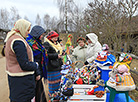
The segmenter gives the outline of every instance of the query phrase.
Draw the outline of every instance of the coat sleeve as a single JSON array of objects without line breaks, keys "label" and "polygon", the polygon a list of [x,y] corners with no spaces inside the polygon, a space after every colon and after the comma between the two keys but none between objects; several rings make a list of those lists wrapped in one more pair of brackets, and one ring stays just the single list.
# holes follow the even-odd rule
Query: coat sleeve
[{"label": "coat sleeve", "polygon": [[102,49],[102,47],[100,43],[98,42],[94,47],[94,48],[93,52],[90,53],[93,53],[93,57],[92,55],[91,57],[87,59],[87,63],[88,61],[89,63],[96,59],[98,54],[98,51],[99,53]]},{"label": "coat sleeve", "polygon": [[29,62],[28,55],[27,54],[27,50],[23,41],[19,40],[15,40],[17,41],[14,41],[13,45],[13,49],[15,53],[17,60],[22,70],[27,71],[34,71],[38,70],[38,65],[34,62]]}]

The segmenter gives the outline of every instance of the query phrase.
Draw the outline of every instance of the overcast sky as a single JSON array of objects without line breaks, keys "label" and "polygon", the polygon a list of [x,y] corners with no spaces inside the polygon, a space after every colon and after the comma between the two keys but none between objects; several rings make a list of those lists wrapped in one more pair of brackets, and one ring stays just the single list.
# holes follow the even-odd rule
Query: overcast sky
[{"label": "overcast sky", "polygon": [[[56,16],[57,16],[58,19],[59,15],[59,9],[58,9],[56,1],[58,0],[0,0],[0,10],[1,8],[5,9],[6,8],[9,12],[11,7],[15,7],[18,11],[19,15],[23,18],[25,17],[23,16],[27,16],[30,21],[35,22],[36,16],[39,12],[39,14],[41,18],[45,15],[43,14],[49,14],[51,17]],[[89,0],[74,0],[77,5],[82,6],[82,8],[85,8],[87,4],[88,1],[91,1]]]}]

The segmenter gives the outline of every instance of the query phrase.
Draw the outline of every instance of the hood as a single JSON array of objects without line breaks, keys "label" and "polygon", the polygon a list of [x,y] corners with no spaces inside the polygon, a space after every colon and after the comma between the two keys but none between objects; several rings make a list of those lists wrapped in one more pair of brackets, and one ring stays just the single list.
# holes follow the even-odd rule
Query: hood
[{"label": "hood", "polygon": [[36,38],[37,40],[44,32],[45,34],[45,30],[40,26],[37,25],[33,27],[30,33],[30,35]]},{"label": "hood", "polygon": [[90,33],[88,34],[85,35],[93,42],[91,43],[95,44],[98,40],[98,36],[94,33]]}]

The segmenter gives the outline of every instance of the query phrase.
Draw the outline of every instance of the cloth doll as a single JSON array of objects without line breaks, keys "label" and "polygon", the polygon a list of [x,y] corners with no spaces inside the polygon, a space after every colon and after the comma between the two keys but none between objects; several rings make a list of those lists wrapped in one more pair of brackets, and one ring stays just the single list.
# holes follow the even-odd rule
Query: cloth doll
[{"label": "cloth doll", "polygon": [[95,97],[101,98],[105,93],[105,88],[104,90],[105,83],[104,85],[104,80],[100,79],[96,84],[98,85],[93,88],[94,90],[94,94],[97,96]]},{"label": "cloth doll", "polygon": [[88,95],[96,95],[96,97],[101,98],[104,94],[105,92],[104,85],[105,87],[104,80],[100,79],[102,80],[98,80],[100,81],[96,82],[96,86],[93,87],[93,88],[86,90],[85,89],[85,94]]},{"label": "cloth doll", "polygon": [[113,68],[112,67],[115,62],[115,58],[109,51],[108,52],[109,48],[107,44],[104,44],[102,48],[102,51],[99,52],[97,57],[95,61],[96,64],[101,67],[104,66],[109,66],[109,68]]},{"label": "cloth doll", "polygon": [[74,92],[73,85],[73,84],[72,80],[67,80],[67,81],[63,87],[62,95],[63,94],[66,96],[72,96]]},{"label": "cloth doll", "polygon": [[109,73],[110,78],[109,79],[107,82],[107,85],[117,90],[118,91],[130,91],[135,89],[135,87],[136,87],[132,77],[131,76],[130,71],[129,73],[130,69],[129,64],[131,63],[132,57],[126,53],[122,53],[119,58],[119,62],[116,62],[113,67],[113,70],[110,72]]}]

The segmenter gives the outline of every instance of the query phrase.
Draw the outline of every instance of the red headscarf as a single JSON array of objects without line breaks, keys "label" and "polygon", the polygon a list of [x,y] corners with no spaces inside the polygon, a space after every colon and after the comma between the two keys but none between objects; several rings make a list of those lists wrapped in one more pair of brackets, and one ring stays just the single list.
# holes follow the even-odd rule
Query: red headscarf
[{"label": "red headscarf", "polygon": [[47,37],[50,41],[52,39],[50,38],[57,37],[60,35],[54,31],[50,31],[52,32],[49,32]]}]

